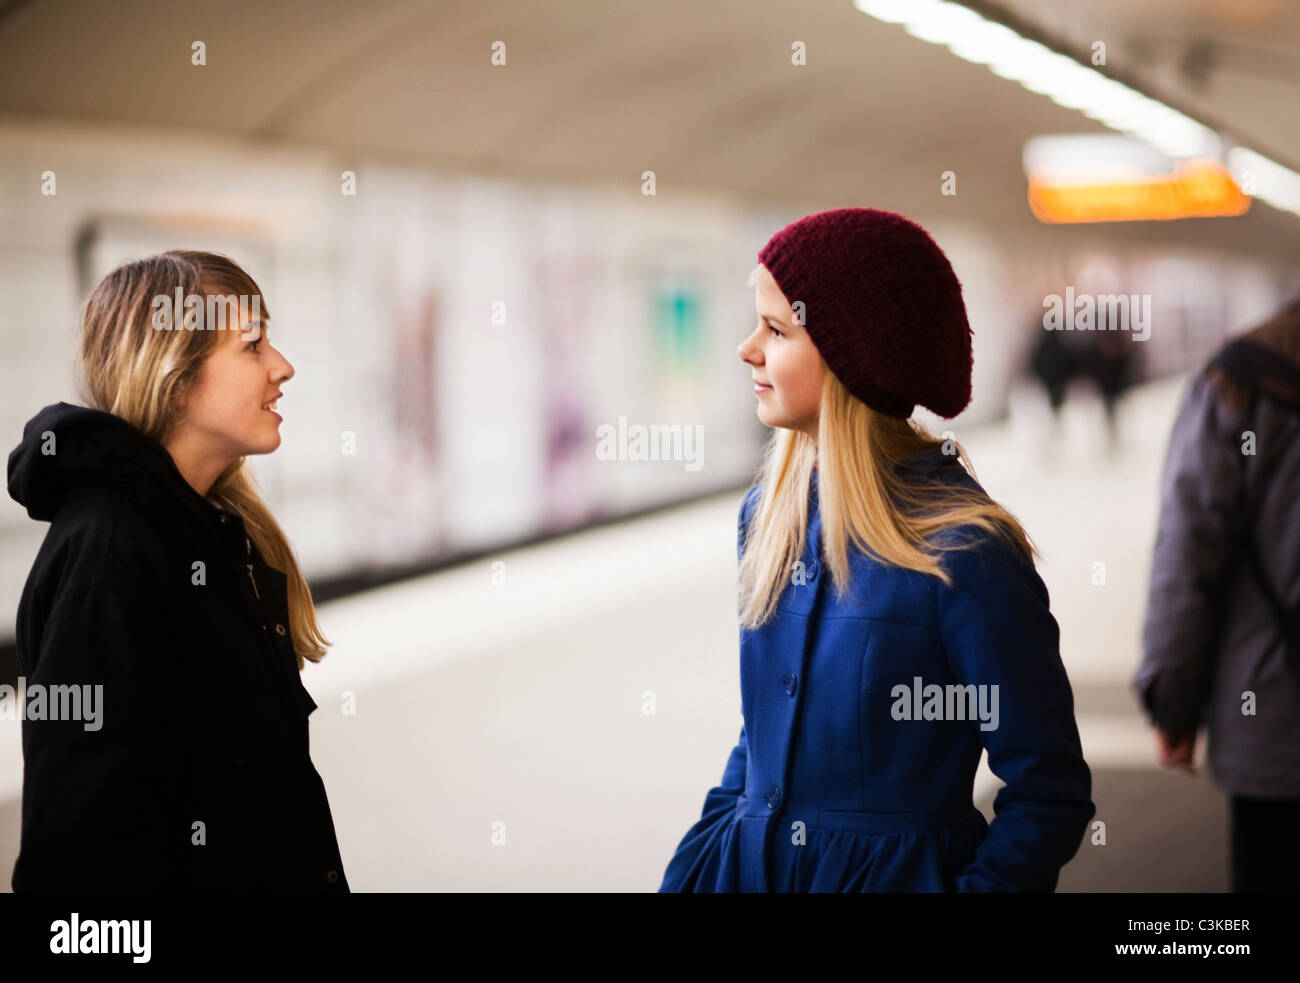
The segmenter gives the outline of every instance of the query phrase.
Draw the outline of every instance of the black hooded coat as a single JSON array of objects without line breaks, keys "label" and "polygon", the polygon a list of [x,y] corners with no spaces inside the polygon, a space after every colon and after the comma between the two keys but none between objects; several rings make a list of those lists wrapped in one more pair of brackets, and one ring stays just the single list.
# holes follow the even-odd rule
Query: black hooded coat
[{"label": "black hooded coat", "polygon": [[309,756],[308,716],[317,707],[301,681],[289,628],[286,575],[267,565],[246,534],[241,517],[203,498],[184,480],[167,450],[115,415],[58,402],[31,419],[8,461],[8,492],[33,518],[51,523],[24,588],[15,625],[19,666],[25,685],[22,732],[24,763],[21,845],[11,884],[16,892],[35,890],[348,890],[326,792]]}]

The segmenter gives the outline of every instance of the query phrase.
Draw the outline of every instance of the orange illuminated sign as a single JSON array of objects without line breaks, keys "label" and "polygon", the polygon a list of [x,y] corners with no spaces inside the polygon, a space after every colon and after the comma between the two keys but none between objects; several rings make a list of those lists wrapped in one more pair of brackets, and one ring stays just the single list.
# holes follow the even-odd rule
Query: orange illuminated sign
[{"label": "orange illuminated sign", "polygon": [[1028,184],[1028,203],[1035,216],[1044,223],[1070,223],[1176,219],[1180,218],[1242,215],[1250,208],[1250,196],[1243,193],[1226,168],[1214,161],[1195,161],[1185,163],[1172,173],[1103,183],[1050,184],[1031,175]]}]

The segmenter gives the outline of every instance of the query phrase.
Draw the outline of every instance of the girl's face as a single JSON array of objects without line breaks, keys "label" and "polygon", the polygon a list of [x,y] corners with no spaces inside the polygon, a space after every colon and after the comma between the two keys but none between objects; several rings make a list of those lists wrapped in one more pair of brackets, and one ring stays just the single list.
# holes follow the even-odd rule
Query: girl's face
[{"label": "girl's face", "polygon": [[816,439],[825,364],[807,332],[797,321],[791,305],[767,270],[759,266],[756,296],[757,326],[738,348],[739,358],[751,366],[760,419],[766,426],[800,430]]},{"label": "girl's face", "polygon": [[246,312],[242,315],[239,330],[218,330],[220,337],[200,366],[197,378],[179,401],[175,435],[192,453],[197,452],[221,467],[244,455],[270,453],[280,445],[280,415],[267,407],[279,398],[281,384],[294,376],[293,366],[268,342],[268,321],[249,320]]}]

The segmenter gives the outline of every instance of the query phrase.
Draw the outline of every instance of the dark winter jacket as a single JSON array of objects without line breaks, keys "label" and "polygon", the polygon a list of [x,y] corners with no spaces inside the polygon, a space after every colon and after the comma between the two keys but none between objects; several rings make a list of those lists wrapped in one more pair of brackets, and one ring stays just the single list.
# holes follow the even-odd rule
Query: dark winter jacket
[{"label": "dark winter jacket", "polygon": [[[8,491],[34,519],[51,522],[21,597],[16,628],[19,667],[27,689],[22,730],[24,762],[21,845],[12,880],[14,890],[348,890],[325,790],[308,754],[308,716],[316,707],[301,681],[288,626],[287,577],[266,564],[245,534],[242,518],[207,501],[185,481],[166,450],[115,415],[61,403],[47,407],[28,423],[8,465]],[[52,687],[80,687],[80,719],[66,719],[77,711],[71,690]],[[87,720],[89,706],[97,706],[98,720]]]},{"label": "dark winter jacket", "polygon": [[[1300,674],[1288,660],[1281,619],[1276,617],[1243,549],[1249,540],[1272,592],[1293,611],[1300,598],[1300,385],[1300,307],[1299,303],[1230,343],[1186,383],[1164,461],[1160,509],[1143,635],[1144,656],[1132,683],[1151,722],[1174,734],[1192,733],[1203,723],[1208,725],[1208,764],[1217,783],[1231,795],[1300,799]],[[1248,506],[1255,511],[1252,529],[1246,521]]]}]

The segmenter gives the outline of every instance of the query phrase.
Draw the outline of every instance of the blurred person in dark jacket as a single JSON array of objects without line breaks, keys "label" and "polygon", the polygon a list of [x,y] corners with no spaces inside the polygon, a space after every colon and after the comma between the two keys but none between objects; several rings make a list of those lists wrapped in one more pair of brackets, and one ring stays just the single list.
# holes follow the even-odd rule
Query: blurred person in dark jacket
[{"label": "blurred person in dark jacket", "polygon": [[1300,291],[1271,319],[1227,343],[1187,385],[1172,433],[1164,468],[1160,514],[1143,638],[1145,654],[1133,684],[1156,732],[1159,763],[1192,772],[1198,727],[1207,724],[1210,773],[1230,797],[1232,890],[1246,892],[1295,890],[1300,876],[1300,641],[1296,613],[1300,590]]},{"label": "blurred person in dark jacket", "polygon": [[1105,411],[1106,447],[1111,453],[1118,449],[1120,434],[1116,417],[1118,399],[1141,377],[1140,351],[1129,332],[1114,327],[1108,307],[1099,306],[1096,313],[1097,327],[1093,331],[1047,330],[1036,320],[1033,327],[1037,337],[1030,350],[1026,365],[1028,372],[1042,387],[1049,403],[1054,440],[1064,404],[1071,384],[1080,379],[1090,380],[1095,386]]}]

